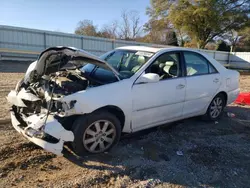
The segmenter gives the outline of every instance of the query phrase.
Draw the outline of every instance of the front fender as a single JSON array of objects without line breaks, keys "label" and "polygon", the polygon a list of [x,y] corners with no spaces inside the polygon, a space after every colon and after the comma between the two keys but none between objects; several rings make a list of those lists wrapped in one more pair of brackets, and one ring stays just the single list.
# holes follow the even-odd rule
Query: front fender
[{"label": "front fender", "polygon": [[130,128],[132,109],[132,100],[131,87],[132,85],[131,80],[128,79],[117,82],[105,85],[87,89],[88,90],[78,92],[64,97],[60,99],[60,102],[66,103],[69,105],[70,101],[75,101],[74,106],[58,115],[64,117],[75,115],[87,114],[91,113],[96,110],[106,106],[115,106],[122,110],[125,116],[124,130],[129,133]]}]

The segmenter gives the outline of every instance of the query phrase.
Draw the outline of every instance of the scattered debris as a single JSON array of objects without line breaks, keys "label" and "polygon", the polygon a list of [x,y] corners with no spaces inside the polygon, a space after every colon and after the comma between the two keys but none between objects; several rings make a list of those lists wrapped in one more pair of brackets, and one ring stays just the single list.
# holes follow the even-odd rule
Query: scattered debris
[{"label": "scattered debris", "polygon": [[161,183],[161,180],[157,179],[149,179],[147,183],[146,187],[153,187]]},{"label": "scattered debris", "polygon": [[182,151],[178,151],[175,153],[179,156],[183,156],[183,152]]},{"label": "scattered debris", "polygon": [[233,118],[235,117],[235,114],[234,113],[228,112],[227,115],[228,117]]},{"label": "scattered debris", "polygon": [[19,177],[14,179],[14,180],[16,183],[24,180],[24,176],[22,175]]}]

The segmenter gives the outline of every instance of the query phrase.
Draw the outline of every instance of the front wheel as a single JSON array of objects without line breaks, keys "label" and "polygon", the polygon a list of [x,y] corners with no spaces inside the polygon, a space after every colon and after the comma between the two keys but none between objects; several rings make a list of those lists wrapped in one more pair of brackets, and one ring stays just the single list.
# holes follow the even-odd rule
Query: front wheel
[{"label": "front wheel", "polygon": [[119,141],[121,133],[121,124],[117,117],[110,113],[103,111],[99,111],[85,116],[79,117],[74,123],[73,128],[73,132],[75,137],[73,143],[73,147],[76,153],[80,155],[100,153],[107,151],[110,149]]},{"label": "front wheel", "polygon": [[209,106],[205,115],[204,116],[205,119],[208,120],[214,121],[219,119],[222,115],[224,108],[226,104],[226,101],[224,95],[220,94],[219,94],[215,96]]}]

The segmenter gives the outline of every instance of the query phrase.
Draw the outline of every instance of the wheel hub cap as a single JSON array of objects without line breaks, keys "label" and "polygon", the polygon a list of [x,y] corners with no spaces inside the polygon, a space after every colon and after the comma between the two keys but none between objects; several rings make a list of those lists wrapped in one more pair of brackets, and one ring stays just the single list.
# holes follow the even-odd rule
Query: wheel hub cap
[{"label": "wheel hub cap", "polygon": [[223,104],[222,99],[218,97],[219,98],[215,98],[212,103],[210,107],[210,114],[212,118],[217,118],[220,114],[223,108]]},{"label": "wheel hub cap", "polygon": [[98,120],[90,125],[85,131],[84,135],[83,136],[83,143],[85,148],[89,151],[93,153],[97,153],[102,152],[109,148],[111,146],[115,139],[116,135],[116,130],[114,124],[107,120]]}]

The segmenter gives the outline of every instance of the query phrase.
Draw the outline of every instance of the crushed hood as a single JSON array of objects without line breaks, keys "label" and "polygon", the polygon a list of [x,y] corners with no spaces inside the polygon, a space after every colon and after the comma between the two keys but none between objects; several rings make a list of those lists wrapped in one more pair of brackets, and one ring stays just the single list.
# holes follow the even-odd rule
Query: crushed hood
[{"label": "crushed hood", "polygon": [[60,46],[56,47],[51,47],[43,51],[39,56],[37,60],[30,65],[26,73],[24,80],[25,83],[30,82],[35,78],[50,74],[51,73],[59,71],[60,69],[70,62],[72,64],[78,67],[86,64],[89,63],[93,64],[105,69],[110,70],[119,78],[119,73],[111,66],[108,63],[94,55],[91,54],[83,50],[71,47],[67,47]]}]

